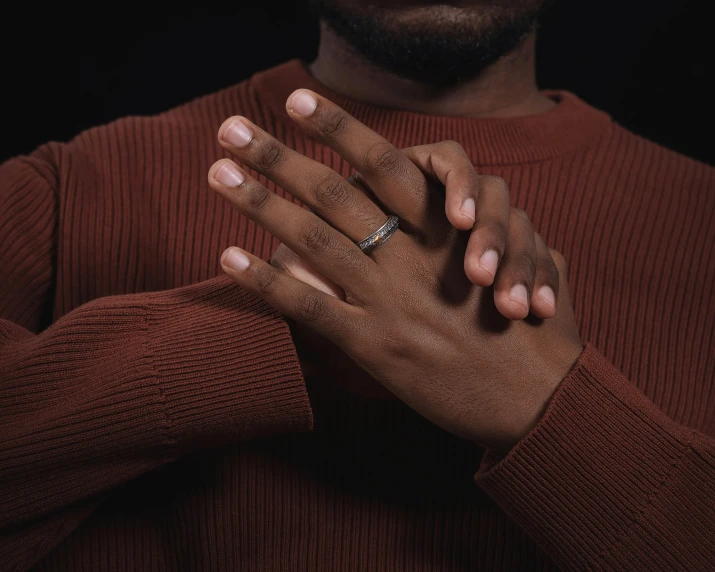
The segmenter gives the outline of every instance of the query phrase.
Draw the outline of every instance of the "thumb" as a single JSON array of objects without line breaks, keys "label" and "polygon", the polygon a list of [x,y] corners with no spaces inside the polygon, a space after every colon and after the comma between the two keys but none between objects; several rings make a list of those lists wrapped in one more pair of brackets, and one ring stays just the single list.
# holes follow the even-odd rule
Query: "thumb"
[{"label": "thumb", "polygon": [[293,251],[284,244],[281,243],[274,253],[272,258],[270,264],[281,269],[300,281],[317,289],[341,300],[345,300],[345,294],[343,290],[334,283],[317,272],[305,262]]}]

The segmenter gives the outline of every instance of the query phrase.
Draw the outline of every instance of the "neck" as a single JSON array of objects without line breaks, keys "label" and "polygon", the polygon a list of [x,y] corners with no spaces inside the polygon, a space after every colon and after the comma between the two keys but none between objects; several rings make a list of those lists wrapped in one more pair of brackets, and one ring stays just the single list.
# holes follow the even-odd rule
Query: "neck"
[{"label": "neck", "polygon": [[537,89],[535,74],[535,32],[531,32],[515,50],[499,59],[473,79],[445,88],[436,88],[397,76],[368,62],[340,37],[321,22],[321,36],[317,58],[310,66],[311,74],[321,83],[336,92],[354,99],[378,106],[401,109],[435,115],[477,117],[508,117],[530,115],[545,111],[553,107],[554,102]]}]

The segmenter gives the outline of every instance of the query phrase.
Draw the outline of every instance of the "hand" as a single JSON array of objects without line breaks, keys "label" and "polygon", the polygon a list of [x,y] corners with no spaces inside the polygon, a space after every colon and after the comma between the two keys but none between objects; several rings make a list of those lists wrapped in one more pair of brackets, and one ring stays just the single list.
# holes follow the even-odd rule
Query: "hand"
[{"label": "hand", "polygon": [[326,141],[360,173],[365,184],[385,208],[401,218],[401,229],[368,257],[354,244],[380,226],[387,217],[380,207],[324,166],[287,149],[245,119],[235,119],[222,125],[220,137],[245,134],[243,147],[225,144],[232,152],[315,210],[320,217],[268,191],[230,160],[220,160],[209,171],[209,184],[242,212],[276,236],[319,273],[333,282],[346,294],[344,302],[320,291],[236,247],[227,250],[221,260],[224,269],[237,283],[336,344],[395,395],[431,421],[454,434],[503,452],[509,449],[534,427],[549,399],[582,350],[562,272],[555,318],[538,324],[500,319],[492,298],[465,278],[462,261],[467,249],[460,234],[445,221],[442,208],[436,208],[430,182],[414,164],[390,144],[330,102],[312,93],[312,106],[295,98],[310,93],[300,89],[288,102],[289,114],[305,129]]},{"label": "hand", "polygon": [[[528,310],[540,318],[551,318],[555,313],[555,292],[552,286],[543,283],[546,277],[551,284],[558,285],[558,272],[550,256],[543,256],[534,260],[537,245],[545,249],[544,241],[533,231],[529,219],[516,209],[509,209],[509,190],[502,178],[476,176],[471,162],[462,148],[451,140],[431,145],[416,146],[401,151],[439,186],[443,188],[446,195],[445,208],[447,217],[455,228],[472,231],[471,242],[466,254],[464,264],[466,273],[472,282],[484,286],[493,284],[495,274],[499,272],[502,295],[496,297],[502,316],[520,320]],[[330,382],[362,398],[389,400],[395,397],[331,343],[297,323],[289,321],[304,375],[311,377],[323,371],[330,371]],[[282,242],[273,254],[270,263],[305,283],[342,300],[346,295],[337,285],[319,274]],[[527,272],[533,273],[535,286],[531,307],[523,308],[509,304],[507,293],[516,285],[522,300],[526,300],[526,287],[513,282],[518,278],[508,267],[519,259],[521,249],[521,256],[532,257],[523,265]],[[484,259],[487,263],[480,263],[481,255],[490,248],[485,242],[484,227],[490,227],[498,241],[496,247]],[[475,225],[476,199],[480,204],[480,223]],[[527,248],[520,248],[525,239],[534,243]],[[360,184],[359,175],[350,178],[353,184]],[[361,190],[367,194],[373,195],[363,183]],[[502,240],[504,232],[508,235],[505,247]],[[499,267],[499,260],[512,261]]]},{"label": "hand", "polygon": [[[360,241],[383,224],[386,218],[385,210],[401,214],[400,226],[418,237],[444,237],[449,222],[459,230],[472,230],[464,260],[464,271],[473,283],[485,287],[494,284],[495,303],[501,314],[510,319],[523,319],[531,312],[542,319],[554,316],[558,292],[558,273],[545,244],[534,232],[529,219],[522,210],[510,208],[508,187],[502,178],[491,176],[479,176],[461,146],[452,141],[409,148],[401,152],[368,128],[361,124],[362,141],[350,142],[345,139],[345,114],[342,109],[316,95],[330,106],[305,117],[289,111],[289,115],[311,134],[332,146],[359,171],[347,181],[329,168],[307,158],[288,148],[244,118],[233,117],[226,120],[219,130],[220,144],[247,165],[275,182],[354,241]],[[339,289],[293,257],[286,255],[293,268],[315,286],[334,295],[343,296]],[[445,208],[447,219],[432,216],[446,191]],[[330,220],[331,214],[341,212],[340,220]],[[427,193],[429,185],[439,189],[438,193]],[[382,203],[383,209],[377,206],[372,198]],[[313,94],[305,90],[298,90],[299,94]],[[379,187],[381,194],[372,194]]]},{"label": "hand", "polygon": [[[530,311],[534,316],[546,319],[554,316],[556,309],[556,296],[559,281],[557,268],[548,253],[546,245],[539,235],[534,232],[530,220],[522,210],[510,208],[510,190],[502,178],[490,176],[477,176],[469,158],[459,144],[453,141],[444,141],[436,144],[412,147],[402,151],[429,178],[444,188],[446,194],[445,209],[448,219],[456,229],[472,231],[464,261],[465,274],[475,285],[490,286],[496,280],[496,305],[502,315],[510,319],[523,319]],[[271,263],[304,282],[343,300],[345,295],[336,285],[319,274],[282,243],[272,256]],[[534,284],[530,301],[526,284]],[[359,183],[361,176],[353,176],[353,184]],[[363,184],[362,191],[371,194]]]}]

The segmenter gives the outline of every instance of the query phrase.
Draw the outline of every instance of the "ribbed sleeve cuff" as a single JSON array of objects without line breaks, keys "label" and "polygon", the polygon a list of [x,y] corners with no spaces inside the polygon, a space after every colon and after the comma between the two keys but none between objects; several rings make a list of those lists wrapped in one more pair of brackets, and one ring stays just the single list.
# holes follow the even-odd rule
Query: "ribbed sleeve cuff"
[{"label": "ribbed sleeve cuff", "polygon": [[[692,464],[692,432],[670,421],[636,388],[592,346],[587,345],[575,366],[556,391],[542,419],[532,432],[502,458],[488,451],[474,480],[558,563],[568,569],[621,569],[629,562],[633,569],[659,569],[660,565],[677,563],[681,559],[668,514],[676,514],[672,508],[673,498],[684,497],[695,507],[712,503],[712,475]],[[691,517],[702,516],[702,508],[692,508]]]},{"label": "ribbed sleeve cuff", "polygon": [[262,301],[243,290],[226,277],[220,277],[194,286],[173,290],[167,295],[157,297],[149,304],[148,335],[150,351],[165,403],[167,422],[178,447],[182,450],[213,446],[280,433],[310,430],[312,426],[312,414],[296,351],[287,325],[279,314]]}]

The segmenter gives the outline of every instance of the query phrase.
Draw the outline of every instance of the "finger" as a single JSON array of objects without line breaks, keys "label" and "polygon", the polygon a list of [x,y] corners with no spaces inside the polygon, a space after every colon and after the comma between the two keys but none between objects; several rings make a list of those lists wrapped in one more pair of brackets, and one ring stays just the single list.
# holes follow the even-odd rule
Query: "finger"
[{"label": "finger", "polygon": [[529,314],[529,302],[534,285],[536,266],[536,248],[533,227],[526,213],[522,210],[513,208],[510,213],[509,226],[506,250],[496,275],[495,284],[495,304],[502,315],[509,319],[523,319]]},{"label": "finger", "polygon": [[224,272],[243,288],[265,301],[286,316],[304,324],[325,337],[334,341],[344,340],[359,319],[359,310],[290,276],[281,270],[272,266],[259,258],[237,247],[230,247],[222,254],[221,263]]},{"label": "finger", "polygon": [[294,252],[282,243],[274,253],[269,264],[286,272],[293,277],[300,281],[341,300],[345,300],[345,295],[341,288],[328,279],[319,274]]},{"label": "finger", "polygon": [[568,265],[563,255],[555,249],[549,248],[549,254],[555,265],[559,274],[559,283],[557,295],[557,311],[565,307],[571,309],[572,307],[570,297],[570,293],[568,285]]},{"label": "finger", "polygon": [[[553,249],[549,248],[549,253],[559,273],[559,286],[557,300],[557,319],[562,318],[566,320],[566,323],[576,324],[576,320],[572,303],[570,297],[570,291],[568,283],[568,265],[563,255],[559,252]],[[578,328],[576,328],[576,333],[578,336]]]},{"label": "finger", "polygon": [[331,147],[362,175],[371,189],[390,212],[398,216],[408,226],[419,228],[433,216],[429,208],[428,184],[419,169],[401,152],[385,139],[347,113],[340,107],[312,91],[299,89],[289,96],[286,106],[289,116],[304,129]]},{"label": "finger", "polygon": [[477,179],[479,188],[475,221],[466,250],[464,265],[466,275],[473,283],[483,287],[490,286],[494,281],[506,248],[511,214],[509,189],[505,181],[499,177],[487,176],[481,176]]},{"label": "finger", "polygon": [[476,214],[476,200],[479,194],[478,177],[471,161],[460,144],[454,141],[443,141],[439,143],[408,148],[401,150],[423,173],[436,179],[444,185],[446,197],[445,202],[445,212],[450,223],[458,230],[468,230],[472,228],[475,222]]},{"label": "finger", "polygon": [[376,265],[372,259],[364,255],[357,245],[313,213],[271,192],[228,159],[222,159],[210,167],[208,179],[210,186],[241,212],[278,238],[320,273],[347,291],[356,288],[367,291],[366,284],[373,275]]},{"label": "finger", "polygon": [[262,174],[295,197],[355,242],[362,240],[382,225],[387,217],[382,210],[361,191],[357,190],[335,171],[290,149],[244,117],[236,116],[226,120],[219,129],[219,143],[243,163]]},{"label": "finger", "polygon": [[546,319],[552,317],[556,314],[557,300],[559,289],[559,272],[549,252],[548,247],[542,237],[537,233],[535,233],[536,257],[536,270],[533,295],[532,294],[530,308],[532,313],[538,317]]}]

